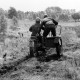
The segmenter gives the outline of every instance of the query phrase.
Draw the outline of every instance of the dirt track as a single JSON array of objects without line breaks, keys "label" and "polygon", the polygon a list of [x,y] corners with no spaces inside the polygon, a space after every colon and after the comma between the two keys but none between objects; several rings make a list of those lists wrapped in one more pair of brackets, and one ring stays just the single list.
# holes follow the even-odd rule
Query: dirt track
[{"label": "dirt track", "polygon": [[25,61],[20,64],[11,71],[10,71],[5,74],[0,76],[0,80],[77,80],[78,77],[80,79],[78,76],[77,78],[77,73],[79,72],[75,71],[75,67],[76,65],[73,60],[73,58],[65,56],[64,56],[59,59],[54,59],[50,60],[52,59],[47,60],[47,62],[43,62],[37,61],[37,60],[36,58],[32,58]]}]

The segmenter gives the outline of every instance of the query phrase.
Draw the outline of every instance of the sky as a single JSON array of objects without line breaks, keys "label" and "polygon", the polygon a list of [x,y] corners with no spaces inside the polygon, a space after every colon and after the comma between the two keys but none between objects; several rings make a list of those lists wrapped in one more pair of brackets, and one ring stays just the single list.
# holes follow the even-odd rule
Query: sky
[{"label": "sky", "polygon": [[0,8],[5,9],[3,10],[7,10],[11,7],[13,7],[17,10],[20,10],[25,12],[28,11],[32,11],[36,12],[39,11],[43,11],[48,7],[56,7],[57,6],[63,9],[75,9],[76,11],[80,11],[80,0],[0,0]]}]

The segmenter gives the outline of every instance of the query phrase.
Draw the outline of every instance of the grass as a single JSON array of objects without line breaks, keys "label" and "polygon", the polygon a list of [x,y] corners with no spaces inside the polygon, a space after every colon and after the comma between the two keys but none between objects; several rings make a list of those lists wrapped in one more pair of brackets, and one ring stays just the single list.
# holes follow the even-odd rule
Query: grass
[{"label": "grass", "polygon": [[[39,63],[39,64],[41,67],[43,71],[41,72],[37,72],[39,71],[30,67],[36,67],[34,66],[38,64],[37,63],[36,60],[32,60],[28,62],[28,60],[25,64],[24,62],[20,67],[21,67],[20,69],[16,71],[11,73],[9,77],[7,75],[8,79],[10,78],[10,80],[15,80],[19,79],[18,80],[22,79],[25,80],[25,79],[32,80],[36,79],[43,80],[80,80],[80,68],[79,70],[80,64],[80,41],[79,37],[80,33],[80,26],[79,28],[80,23],[60,23],[58,24],[62,25],[62,31],[61,35],[63,42],[64,53],[63,54],[68,57],[67,58],[62,60],[63,61],[52,61],[43,63]],[[11,27],[11,22],[12,21],[8,20],[8,25],[7,36],[5,40],[5,44],[0,45],[0,53],[2,56],[0,57],[3,57],[4,54],[7,53],[7,62],[12,61],[16,59],[20,58],[26,55],[28,55],[29,51],[29,40],[31,32],[30,34],[29,30],[29,27],[35,22],[27,20],[21,21],[20,19],[19,24],[19,26],[18,24],[19,29],[13,31],[10,27]],[[23,37],[21,37],[18,33],[18,32],[23,33]],[[31,74],[27,72],[32,71]],[[7,78],[5,78],[1,80],[6,80]],[[32,66],[27,65],[30,64],[30,62]],[[33,73],[37,75],[36,76],[34,75],[33,74]],[[14,76],[16,78],[11,78]],[[16,72],[21,71],[18,73]],[[9,36],[14,36],[12,37]],[[24,71],[24,75],[23,73]],[[17,76],[18,74],[18,78]]]}]

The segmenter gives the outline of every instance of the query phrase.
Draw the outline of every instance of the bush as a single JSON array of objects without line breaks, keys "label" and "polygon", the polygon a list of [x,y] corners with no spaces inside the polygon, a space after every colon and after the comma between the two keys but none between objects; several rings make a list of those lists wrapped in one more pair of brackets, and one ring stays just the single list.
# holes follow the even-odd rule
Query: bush
[{"label": "bush", "polygon": [[72,17],[75,21],[80,19],[80,14],[78,13],[74,13],[72,16]]},{"label": "bush", "polygon": [[11,29],[14,31],[15,29],[16,31],[19,25],[18,24],[18,20],[14,15],[11,21],[12,23],[12,24],[10,28]]},{"label": "bush", "polygon": [[17,12],[15,8],[11,7],[10,6],[10,10],[8,12],[8,16],[11,20],[13,17],[13,16],[17,17]]},{"label": "bush", "polygon": [[18,25],[18,19],[14,16],[13,15],[12,22],[13,20],[13,25],[17,27]]},{"label": "bush", "polygon": [[6,16],[1,15],[3,16],[0,16],[0,33],[6,34],[4,33],[6,33],[7,25],[7,21],[5,17]]},{"label": "bush", "polygon": [[59,16],[59,20],[64,21],[68,21],[69,19],[68,15],[64,14],[62,14]]},{"label": "bush", "polygon": [[80,26],[77,26],[74,28],[76,33],[79,38],[80,38]]}]

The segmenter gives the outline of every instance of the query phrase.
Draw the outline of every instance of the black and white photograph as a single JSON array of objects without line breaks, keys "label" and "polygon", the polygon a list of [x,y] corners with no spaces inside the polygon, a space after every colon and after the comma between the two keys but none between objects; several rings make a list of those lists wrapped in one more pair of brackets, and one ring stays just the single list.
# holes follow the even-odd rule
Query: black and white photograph
[{"label": "black and white photograph", "polygon": [[0,0],[0,80],[80,80],[80,0]]}]

